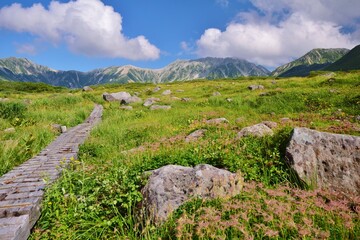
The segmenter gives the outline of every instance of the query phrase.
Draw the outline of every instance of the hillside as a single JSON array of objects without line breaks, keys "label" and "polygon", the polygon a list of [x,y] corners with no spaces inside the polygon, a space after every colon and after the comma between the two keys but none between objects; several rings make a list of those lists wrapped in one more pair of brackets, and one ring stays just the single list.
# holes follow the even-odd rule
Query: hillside
[{"label": "hillside", "polygon": [[320,70],[328,66],[336,61],[345,55],[350,50],[341,48],[334,49],[314,49],[307,53],[303,56],[291,62],[281,66],[274,70],[271,74],[272,76],[279,77],[305,76],[309,75],[310,71],[315,71]]},{"label": "hillside", "polygon": [[331,71],[342,71],[355,70],[359,70],[360,68],[360,45],[359,45],[355,47],[349,52],[341,58],[329,66],[324,69],[324,70]]},{"label": "hillside", "polygon": [[226,58],[206,58],[194,60],[178,60],[161,69],[144,69],[132,66],[109,67],[102,69],[97,69],[89,72],[71,71],[64,71],[54,70],[47,67],[36,64],[26,59],[12,58],[0,59],[0,76],[13,81],[32,82],[41,82],[57,86],[64,86],[72,88],[82,87],[86,85],[91,85],[102,84],[112,82],[124,83],[133,82],[149,82],[156,83],[191,80],[202,78],[206,79],[229,78],[234,78],[244,76],[267,76],[270,72],[265,68],[242,59]]}]

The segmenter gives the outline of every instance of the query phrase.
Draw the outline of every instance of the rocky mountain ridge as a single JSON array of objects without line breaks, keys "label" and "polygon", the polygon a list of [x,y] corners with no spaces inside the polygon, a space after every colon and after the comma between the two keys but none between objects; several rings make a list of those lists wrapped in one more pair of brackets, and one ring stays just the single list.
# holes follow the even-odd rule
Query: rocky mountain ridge
[{"label": "rocky mountain ridge", "polygon": [[129,65],[123,66],[115,66],[86,72],[74,71],[64,71],[54,70],[47,67],[36,64],[27,59],[17,58],[8,58],[4,59],[0,59],[0,76],[8,80],[30,82],[42,82],[53,85],[60,86],[64,86],[73,88],[82,87],[86,85],[91,85],[115,82],[121,83],[138,82],[151,82],[155,83],[181,81],[197,79],[201,78],[205,79],[234,78],[244,76],[267,76],[271,73],[265,67],[254,64],[242,59],[228,58],[205,58],[194,60],[178,60],[161,69],[145,69]]}]

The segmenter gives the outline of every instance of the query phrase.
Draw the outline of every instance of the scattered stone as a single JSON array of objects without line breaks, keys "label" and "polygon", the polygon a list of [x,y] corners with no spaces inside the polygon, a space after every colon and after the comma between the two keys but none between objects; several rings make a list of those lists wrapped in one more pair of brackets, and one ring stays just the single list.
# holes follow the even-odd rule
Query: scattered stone
[{"label": "scattered stone", "polygon": [[186,102],[190,102],[191,100],[191,98],[181,98],[181,101]]},{"label": "scattered stone", "polygon": [[270,128],[271,129],[273,129],[277,127],[277,123],[276,122],[268,121],[263,121],[262,124],[263,124]]},{"label": "scattered stone", "polygon": [[60,132],[63,133],[67,132],[67,127],[65,126],[61,126],[60,128]]},{"label": "scattered stone", "polygon": [[335,134],[317,131],[304,128],[294,128],[291,138],[286,150],[286,156],[289,163],[299,176],[303,180],[308,183],[316,185],[321,188],[329,188],[345,192],[350,192],[360,194],[360,137],[341,134]]},{"label": "scattered stone", "polygon": [[248,86],[249,91],[250,90],[253,90],[264,89],[264,86],[262,85],[252,85]]},{"label": "scattered stone", "polygon": [[240,138],[247,136],[261,137],[269,135],[273,135],[273,131],[266,125],[262,123],[261,123],[241,129],[241,131],[237,133],[237,137]]},{"label": "scattered stone", "polygon": [[171,94],[171,90],[166,90],[161,94],[164,95],[170,95]]},{"label": "scattered stone", "polygon": [[215,92],[214,91],[213,96],[221,96],[221,93],[219,92]]},{"label": "scattered stone", "polygon": [[85,91],[93,91],[93,89],[92,88],[88,86],[84,86],[82,90]]},{"label": "scattered stone", "polygon": [[131,106],[120,106],[120,109],[125,110],[133,110],[133,107]]},{"label": "scattered stone", "polygon": [[170,110],[171,108],[171,106],[165,105],[152,105],[150,108],[150,110]]},{"label": "scattered stone", "polygon": [[230,103],[230,102],[234,101],[230,98],[226,98],[226,101]]},{"label": "scattered stone", "polygon": [[232,173],[223,169],[219,169],[207,164],[202,164],[193,168],[174,165],[169,165],[152,171],[146,186],[141,190],[144,198],[142,205],[145,207],[147,215],[158,224],[166,220],[169,215],[180,206],[187,201],[195,197],[200,197],[206,199],[219,198],[227,198],[235,196],[241,192],[243,185],[243,179],[240,173]]},{"label": "scattered stone", "polygon": [[158,86],[154,88],[153,91],[154,93],[160,91],[161,89],[162,88]]},{"label": "scattered stone", "polygon": [[185,139],[186,142],[190,142],[195,141],[198,139],[203,137],[207,131],[206,129],[200,129],[198,130],[197,130],[188,135]]},{"label": "scattered stone", "polygon": [[229,121],[225,118],[218,118],[214,119],[211,119],[206,121],[207,124],[215,124],[228,123]]},{"label": "scattered stone", "polygon": [[286,123],[291,122],[291,119],[289,118],[282,118],[280,119],[281,123]]},{"label": "scattered stone", "polygon": [[160,101],[160,99],[158,98],[150,98],[146,99],[143,105],[143,106],[147,107],[152,105],[158,101]]},{"label": "scattered stone", "polygon": [[121,100],[120,104],[123,104],[121,105],[126,104],[135,103],[142,102],[142,99],[136,96],[131,96],[131,97]]},{"label": "scattered stone", "polygon": [[130,93],[126,92],[118,92],[116,93],[110,93],[112,94],[107,93],[103,93],[103,99],[106,101],[110,101],[108,102],[115,101],[120,101],[125,100],[131,97]]},{"label": "scattered stone", "polygon": [[14,133],[16,131],[15,128],[11,127],[13,128],[8,128],[3,131],[5,133]]}]

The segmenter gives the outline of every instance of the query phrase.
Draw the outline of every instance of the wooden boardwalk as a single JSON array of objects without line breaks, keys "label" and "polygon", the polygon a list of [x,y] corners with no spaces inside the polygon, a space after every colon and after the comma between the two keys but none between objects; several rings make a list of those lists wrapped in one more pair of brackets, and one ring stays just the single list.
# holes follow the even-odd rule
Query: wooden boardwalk
[{"label": "wooden boardwalk", "polygon": [[0,177],[0,240],[20,240],[28,238],[31,229],[39,218],[40,214],[41,202],[44,195],[44,189],[60,176],[61,170],[72,158],[76,159],[79,147],[86,139],[90,131],[101,119],[103,109],[101,105],[96,105],[93,111],[85,122],[70,129],[66,132],[62,134],[37,155],[11,171]]}]

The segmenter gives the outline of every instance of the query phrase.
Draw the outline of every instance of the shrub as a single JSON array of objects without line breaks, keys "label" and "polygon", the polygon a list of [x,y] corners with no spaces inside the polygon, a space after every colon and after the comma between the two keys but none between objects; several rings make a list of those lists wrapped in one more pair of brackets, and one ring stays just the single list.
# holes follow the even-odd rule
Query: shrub
[{"label": "shrub", "polygon": [[0,118],[6,119],[21,118],[23,117],[27,109],[25,104],[21,103],[11,102],[0,102]]}]

